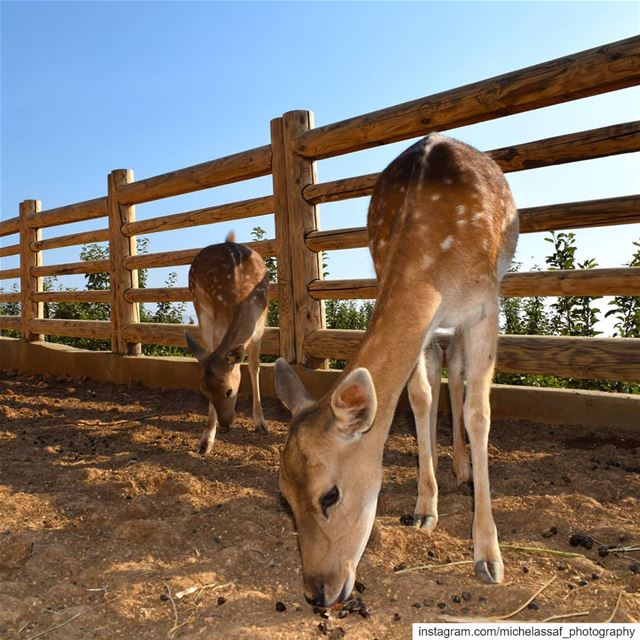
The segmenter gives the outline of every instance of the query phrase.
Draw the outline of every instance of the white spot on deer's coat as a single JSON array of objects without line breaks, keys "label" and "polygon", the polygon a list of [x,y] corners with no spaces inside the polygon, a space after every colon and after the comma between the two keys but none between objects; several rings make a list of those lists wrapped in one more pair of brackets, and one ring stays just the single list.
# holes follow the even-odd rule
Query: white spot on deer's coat
[{"label": "white spot on deer's coat", "polygon": [[467,220],[462,218],[456,221],[456,225],[460,227],[461,227],[466,224]]},{"label": "white spot on deer's coat", "polygon": [[453,180],[450,178],[446,178],[443,180],[444,184],[449,185],[453,184]]},{"label": "white spot on deer's coat", "polygon": [[473,216],[473,223],[475,224],[479,224],[483,221],[482,220],[486,218],[486,214],[482,211],[475,213]]},{"label": "white spot on deer's coat", "polygon": [[440,193],[434,193],[433,195],[432,193],[431,199],[432,201],[436,201],[440,199],[441,195]]},{"label": "white spot on deer's coat", "polygon": [[443,241],[442,240],[441,247],[443,251],[448,251],[451,247],[453,245],[454,239],[452,235],[448,235]]},{"label": "white spot on deer's coat", "polygon": [[425,255],[422,259],[421,264],[422,268],[426,269],[430,267],[431,266],[433,262],[433,258],[429,255]]},{"label": "white spot on deer's coat", "polygon": [[223,296],[219,294],[216,297],[216,298],[218,301],[222,301],[223,300]]},{"label": "white spot on deer's coat", "polygon": [[461,216],[462,215],[466,212],[466,208],[465,205],[461,204],[460,204],[456,206],[456,211],[457,215]]}]

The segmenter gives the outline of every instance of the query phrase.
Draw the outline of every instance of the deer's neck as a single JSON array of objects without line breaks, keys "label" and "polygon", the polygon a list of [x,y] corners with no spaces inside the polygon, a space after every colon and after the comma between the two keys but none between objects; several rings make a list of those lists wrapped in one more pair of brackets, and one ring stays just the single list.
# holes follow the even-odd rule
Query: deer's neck
[{"label": "deer's neck", "polygon": [[390,289],[382,290],[358,353],[348,369],[363,367],[367,368],[372,377],[376,392],[378,407],[372,431],[376,433],[382,444],[386,440],[400,394],[412,372],[419,355],[435,326],[434,322],[440,306],[441,296],[433,287],[420,282],[415,288],[409,285]]},{"label": "deer's neck", "polygon": [[246,346],[254,333],[256,321],[260,314],[251,304],[242,304],[237,307],[231,315],[231,319],[228,328],[219,345],[216,349],[216,352],[224,354],[235,347],[241,344]]}]

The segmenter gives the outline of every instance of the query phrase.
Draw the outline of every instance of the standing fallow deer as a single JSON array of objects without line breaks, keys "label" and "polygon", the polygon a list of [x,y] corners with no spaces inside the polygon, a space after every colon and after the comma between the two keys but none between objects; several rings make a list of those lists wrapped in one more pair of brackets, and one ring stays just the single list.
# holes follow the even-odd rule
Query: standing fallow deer
[{"label": "standing fallow deer", "polygon": [[265,324],[268,296],[268,273],[264,261],[258,253],[244,245],[235,243],[235,236],[230,232],[225,243],[205,247],[193,260],[189,273],[189,285],[205,347],[201,346],[187,330],[185,334],[188,347],[200,364],[200,390],[209,401],[208,422],[200,441],[198,452],[204,455],[211,450],[216,434],[216,422],[222,431],[226,431],[232,426],[241,374],[240,367],[247,351],[253,394],[253,419],[256,430],[267,433],[261,405],[259,385],[259,362],[260,346]]},{"label": "standing fallow deer", "polygon": [[[333,390],[317,402],[312,401],[292,369],[281,358],[276,365],[276,393],[293,415],[280,463],[280,489],[295,515],[302,561],[306,599],[317,605],[328,606],[349,596],[355,581],[355,572],[373,526],[382,476],[383,449],[401,391],[407,382],[410,401],[415,416],[419,450],[419,481],[414,523],[429,531],[437,524],[437,486],[435,477],[434,416],[430,416],[434,372],[428,373],[427,358],[437,359],[438,354],[430,347],[437,327],[454,327],[454,362],[464,362],[467,386],[463,412],[471,450],[475,503],[473,530],[475,575],[483,582],[498,583],[503,579],[503,566],[491,507],[488,466],[489,394],[497,347],[499,282],[510,264],[518,236],[518,215],[508,184],[499,168],[489,157],[467,145],[435,133],[411,146],[383,171],[375,187],[368,211],[369,243],[379,283],[378,300],[360,348]],[[464,476],[464,465],[455,471]]]}]

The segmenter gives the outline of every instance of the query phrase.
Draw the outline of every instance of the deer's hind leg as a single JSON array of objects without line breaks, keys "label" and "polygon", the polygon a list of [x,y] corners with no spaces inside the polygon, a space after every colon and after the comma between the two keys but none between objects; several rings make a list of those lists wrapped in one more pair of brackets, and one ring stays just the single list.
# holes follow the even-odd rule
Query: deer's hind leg
[{"label": "deer's hind leg", "polygon": [[[414,414],[418,444],[419,458],[418,497],[414,511],[413,526],[427,530],[435,529],[438,519],[437,503],[438,497],[438,490],[435,472],[435,432],[437,408],[437,395],[434,402],[432,386],[429,379],[437,377],[439,382],[439,373],[432,370],[427,371],[427,358],[424,352],[421,352],[408,384],[408,390],[411,407]],[[435,341],[428,346],[430,363],[439,361],[441,367],[441,352]]]},{"label": "deer's hind leg", "polygon": [[489,478],[488,459],[488,440],[491,420],[489,397],[492,377],[496,356],[498,320],[497,298],[485,301],[483,318],[476,325],[463,330],[464,353],[467,384],[467,391],[464,403],[464,420],[470,443],[471,450],[475,505],[473,526],[474,560],[475,573],[478,579],[487,583],[498,583],[503,580],[504,570],[498,540],[497,532],[492,513]]},{"label": "deer's hind leg", "polygon": [[248,364],[252,386],[252,390],[253,420],[256,431],[264,434],[268,433],[261,404],[261,399],[259,382],[260,364],[260,351],[262,336],[264,331],[265,313],[258,320],[252,337],[247,347],[248,357]]},{"label": "deer's hind leg", "polygon": [[471,482],[471,469],[466,444],[465,431],[463,419],[464,377],[464,361],[463,338],[458,329],[452,337],[447,347],[446,352],[448,376],[448,382],[452,416],[453,436],[453,469],[458,485],[462,485]]}]

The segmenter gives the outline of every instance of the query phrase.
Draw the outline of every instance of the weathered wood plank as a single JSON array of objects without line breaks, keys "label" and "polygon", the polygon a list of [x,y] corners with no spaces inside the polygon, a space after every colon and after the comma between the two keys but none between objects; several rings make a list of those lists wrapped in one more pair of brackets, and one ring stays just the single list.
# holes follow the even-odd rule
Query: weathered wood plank
[{"label": "weathered wood plank", "polygon": [[53,265],[44,265],[31,268],[31,276],[52,276],[76,274],[111,272],[111,260],[107,260],[87,261],[82,261],[70,263],[65,263]]},{"label": "weathered wood plank", "polygon": [[186,212],[157,217],[151,219],[138,221],[124,224],[122,231],[127,235],[158,232],[191,227],[201,225],[235,220],[270,214],[274,208],[274,199],[272,195],[238,202],[210,207]]},{"label": "weathered wood plank", "polygon": [[13,255],[16,255],[20,253],[20,244],[16,244],[12,245],[8,245],[4,247],[0,247],[0,257],[5,257]]},{"label": "weathered wood plank", "polygon": [[636,85],[640,80],[640,36],[630,38],[598,47],[409,102],[358,116],[298,134],[294,151],[307,158],[321,159],[423,135],[433,131],[441,131],[624,88]]},{"label": "weathered wood plank", "polygon": [[19,232],[19,217],[16,217],[1,221],[0,222],[0,237],[14,234]]},{"label": "weathered wood plank", "polygon": [[107,321],[79,320],[39,319],[33,319],[30,323],[30,330],[35,333],[50,335],[85,338],[100,339],[109,339],[111,334],[111,323]]},{"label": "weathered wood plank", "polygon": [[[510,273],[505,276],[501,284],[500,295],[507,297],[530,296],[567,296],[640,295],[640,268],[620,268]],[[378,296],[378,282],[374,279],[316,280],[309,285],[309,294],[316,299],[372,299]]]},{"label": "weathered wood plank", "polygon": [[[525,170],[633,152],[640,150],[640,121],[634,121],[550,138],[487,151],[486,153],[494,159],[505,173]],[[303,191],[305,199],[311,204],[338,201],[371,195],[380,173],[374,173],[311,185],[307,185]]]},{"label": "weathered wood plank", "polygon": [[59,236],[42,240],[32,243],[31,248],[36,251],[48,250],[61,247],[92,243],[105,242],[109,240],[109,229],[96,230]]},{"label": "weathered wood plank", "polygon": [[[503,372],[522,373],[630,381],[640,381],[640,340],[629,338],[591,338],[544,336],[523,336],[501,335],[499,339],[496,371]],[[354,356],[364,332],[347,330],[321,330],[307,336],[306,349],[317,357],[325,357],[348,360]]]},{"label": "weathered wood plank", "polygon": [[[640,222],[640,195],[633,195],[605,199],[548,205],[520,209],[520,233],[527,233],[566,229],[585,228],[630,224]],[[323,231],[314,231],[307,234],[306,239],[307,247],[315,252],[367,247],[369,242],[366,227],[357,227]]]},{"label": "weathered wood plank", "polygon": [[[166,302],[177,302],[192,301],[192,296],[188,287],[166,287],[163,288],[128,289],[125,293],[125,299],[129,302],[143,303]],[[278,289],[276,283],[269,283],[268,295],[270,301],[278,299]]]},{"label": "weathered wood plank", "polygon": [[21,316],[6,316],[2,315],[0,318],[0,329],[10,330],[15,331],[21,331]]},{"label": "weathered wood plank", "polygon": [[[146,344],[158,344],[170,346],[186,347],[184,335],[184,331],[187,330],[199,332],[199,325],[181,324],[149,323],[133,323],[124,328],[123,333],[127,340],[145,343]],[[278,328],[266,327],[261,346],[261,353],[266,354],[277,355],[279,352]]]},{"label": "weathered wood plank", "polygon": [[111,303],[111,290],[63,290],[43,291],[32,294],[31,299],[40,302],[71,302],[94,303]]},{"label": "weathered wood plank", "polygon": [[640,295],[640,268],[620,267],[622,268],[605,268],[601,269],[552,271],[513,273],[506,274],[502,281],[500,293],[504,297],[533,296],[605,296],[618,295],[633,296]]},{"label": "weathered wood plank", "polygon": [[[142,254],[125,258],[123,263],[124,269],[135,269],[186,265],[191,263],[195,257],[201,250],[200,248],[192,249],[153,253],[149,254]],[[274,240],[261,240],[263,241],[241,243],[258,252],[261,256],[266,257],[275,255],[276,248]]]},{"label": "weathered wood plank", "polygon": [[9,269],[0,270],[0,280],[6,280],[11,279],[20,278],[22,273],[20,268],[13,268]]},{"label": "weathered wood plank", "polygon": [[27,220],[28,226],[32,228],[43,228],[103,217],[108,215],[107,204],[107,197],[101,197],[94,199],[80,202],[52,209],[42,211],[32,215]]},{"label": "weathered wood plank", "polygon": [[21,295],[20,291],[11,291],[9,292],[0,292],[0,303],[12,303],[21,301]]},{"label": "weathered wood plank", "polygon": [[640,219],[640,194],[620,197],[533,207],[520,210],[520,232],[525,233],[595,227],[637,223]]},{"label": "weathered wood plank", "polygon": [[271,173],[271,147],[267,145],[239,153],[134,182],[119,191],[119,196],[121,204],[135,204],[173,196],[262,176]]}]

